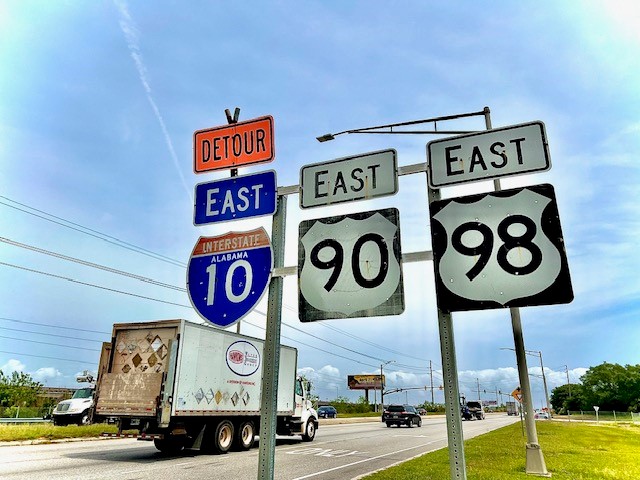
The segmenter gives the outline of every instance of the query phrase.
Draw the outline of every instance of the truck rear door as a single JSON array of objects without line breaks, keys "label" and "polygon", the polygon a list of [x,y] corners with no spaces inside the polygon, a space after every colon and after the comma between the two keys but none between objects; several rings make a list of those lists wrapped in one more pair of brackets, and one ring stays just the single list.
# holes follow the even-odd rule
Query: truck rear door
[{"label": "truck rear door", "polygon": [[113,348],[109,367],[100,380],[96,410],[99,415],[124,416],[155,416],[163,384],[163,377],[168,368],[170,342],[177,340],[179,322],[141,324],[114,324]]}]

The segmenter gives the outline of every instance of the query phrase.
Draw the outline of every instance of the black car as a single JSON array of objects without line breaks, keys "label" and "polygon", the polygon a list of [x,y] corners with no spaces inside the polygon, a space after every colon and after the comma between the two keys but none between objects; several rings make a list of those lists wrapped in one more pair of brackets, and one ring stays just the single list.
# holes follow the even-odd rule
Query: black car
[{"label": "black car", "polygon": [[317,412],[320,419],[321,418],[337,418],[337,410],[332,406],[323,406],[319,407]]},{"label": "black car", "polygon": [[415,425],[421,427],[423,421],[414,406],[408,405],[390,405],[383,411],[382,420],[390,428],[394,424],[398,426],[405,425],[411,428]]}]

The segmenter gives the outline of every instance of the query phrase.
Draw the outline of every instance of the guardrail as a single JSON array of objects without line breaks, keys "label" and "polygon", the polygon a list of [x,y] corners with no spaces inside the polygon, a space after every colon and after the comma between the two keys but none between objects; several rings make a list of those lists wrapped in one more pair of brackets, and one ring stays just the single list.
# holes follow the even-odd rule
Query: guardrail
[{"label": "guardrail", "polygon": [[49,419],[37,418],[0,418],[0,424],[17,424],[40,423],[49,423],[53,420]]}]

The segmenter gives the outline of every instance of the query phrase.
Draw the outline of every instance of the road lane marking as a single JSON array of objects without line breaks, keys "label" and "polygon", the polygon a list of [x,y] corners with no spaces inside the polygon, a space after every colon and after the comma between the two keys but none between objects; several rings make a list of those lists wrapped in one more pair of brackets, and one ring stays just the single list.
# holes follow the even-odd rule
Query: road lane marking
[{"label": "road lane marking", "polygon": [[348,456],[352,456],[358,454],[365,454],[369,452],[361,452],[356,450],[338,449],[337,450],[320,448],[312,447],[308,448],[286,452],[286,454],[293,455],[309,455],[326,457],[339,458]]},{"label": "road lane marking", "polygon": [[439,441],[446,440],[446,437],[443,438],[412,447],[407,448],[368,458],[340,466],[328,469],[310,474],[292,479],[295,480],[302,480],[334,471],[349,467],[373,460],[375,460],[400,453],[418,448],[424,447],[431,444],[435,443]]}]

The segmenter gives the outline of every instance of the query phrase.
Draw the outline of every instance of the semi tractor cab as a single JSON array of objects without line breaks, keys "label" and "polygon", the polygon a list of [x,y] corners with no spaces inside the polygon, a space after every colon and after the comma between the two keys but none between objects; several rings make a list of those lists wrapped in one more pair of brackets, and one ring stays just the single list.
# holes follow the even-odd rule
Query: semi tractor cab
[{"label": "semi tractor cab", "polygon": [[75,391],[71,399],[60,401],[52,413],[52,418],[54,425],[61,426],[72,424],[85,425],[90,424],[94,405],[94,399],[95,385],[91,385],[79,389]]}]

